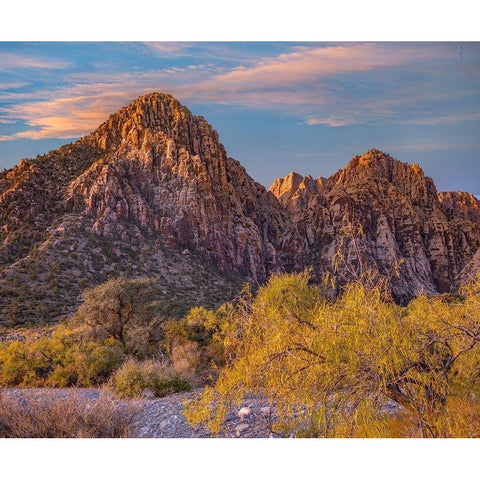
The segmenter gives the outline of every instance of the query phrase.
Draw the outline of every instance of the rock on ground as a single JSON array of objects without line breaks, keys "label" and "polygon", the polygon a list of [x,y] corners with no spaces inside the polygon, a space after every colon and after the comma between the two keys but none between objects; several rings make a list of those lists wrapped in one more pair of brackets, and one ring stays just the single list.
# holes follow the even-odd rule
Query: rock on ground
[{"label": "rock on ground", "polygon": [[[51,399],[60,400],[71,398],[75,396],[86,403],[96,401],[103,395],[113,400],[119,408],[131,406],[136,410],[133,422],[133,437],[150,438],[205,438],[215,436],[211,434],[204,428],[195,429],[189,426],[183,414],[183,399],[191,400],[200,390],[184,393],[175,394],[161,398],[141,398],[129,400],[115,400],[110,393],[104,390],[83,388],[76,389],[70,388],[47,389],[39,388],[4,388],[1,393],[7,398],[14,398],[28,400],[38,399],[47,400]],[[265,402],[259,399],[249,397],[244,399],[242,406],[233,409],[228,412],[226,421],[219,436],[225,438],[267,438],[272,436],[268,427],[268,420],[262,412],[266,407]],[[247,416],[238,414],[241,410],[249,412]]]}]

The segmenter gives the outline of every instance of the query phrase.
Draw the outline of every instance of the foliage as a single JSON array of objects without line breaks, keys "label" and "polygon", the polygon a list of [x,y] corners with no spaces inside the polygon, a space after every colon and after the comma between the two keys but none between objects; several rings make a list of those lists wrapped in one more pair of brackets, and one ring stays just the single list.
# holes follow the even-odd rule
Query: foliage
[{"label": "foliage", "polygon": [[111,337],[120,343],[126,353],[142,356],[148,354],[149,346],[156,341],[161,330],[159,326],[163,320],[159,315],[159,309],[155,290],[156,280],[147,278],[137,279],[130,279],[120,277],[106,282],[94,288],[85,290],[83,294],[84,301],[71,320],[71,325],[84,325],[90,329],[96,340],[101,340]]},{"label": "foliage", "polygon": [[0,384],[11,386],[17,385],[66,387],[71,386],[91,386],[103,383],[123,361],[124,355],[117,342],[109,339],[99,343],[89,340],[86,332],[81,329],[71,329],[60,325],[50,337],[45,336],[34,340],[14,341],[0,344]]},{"label": "foliage", "polygon": [[114,374],[109,382],[109,386],[116,395],[121,398],[135,397],[140,396],[145,389],[151,390],[155,395],[160,397],[177,392],[186,391],[191,388],[187,380],[181,376],[169,365],[163,362],[149,361],[140,362],[131,358],[121,366]]},{"label": "foliage", "polygon": [[203,307],[193,307],[183,319],[166,321],[164,332],[165,333],[163,350],[179,368],[188,371],[187,375],[193,384],[198,385],[208,383],[212,378],[217,376],[219,368],[223,367],[231,349],[225,342],[229,332],[234,327],[233,316],[235,309],[231,303],[221,305],[217,310],[210,310]]},{"label": "foliage", "polygon": [[131,407],[125,406],[119,410],[111,400],[102,397],[95,402],[86,400],[74,394],[68,398],[49,401],[49,392],[46,392],[44,399],[21,398],[10,398],[5,395],[0,395],[0,438],[111,438],[132,436],[133,430],[131,426],[134,414]]},{"label": "foliage", "polygon": [[[398,432],[403,436],[443,437],[480,435],[479,405],[480,339],[480,278],[464,290],[464,301],[421,296],[404,308],[389,301],[383,282],[362,281],[363,277],[345,286],[335,303],[327,299],[319,288],[309,284],[309,272],[298,274],[274,275],[264,287],[235,314],[235,328],[230,329],[225,342],[235,345],[235,354],[221,373],[214,387],[207,387],[202,397],[185,407],[190,424],[206,423],[213,431],[218,431],[230,406],[239,404],[245,394],[260,394],[275,405],[277,418],[272,428],[279,433],[303,436],[350,437],[367,437],[390,436]],[[384,407],[388,399],[399,405],[396,415]]]},{"label": "foliage", "polygon": [[142,361],[148,358],[167,363],[186,381],[195,386],[205,383],[213,372],[216,365],[223,365],[225,361],[224,339],[232,323],[233,305],[227,304],[214,311],[201,307],[195,307],[182,319],[168,318],[164,312],[169,308],[168,303],[158,301],[156,282],[151,279],[134,279],[118,278],[84,292],[84,302],[66,326],[60,325],[34,339],[34,332],[23,341],[16,340],[0,343],[0,385],[47,386],[90,386],[104,384],[123,362],[126,356]]}]

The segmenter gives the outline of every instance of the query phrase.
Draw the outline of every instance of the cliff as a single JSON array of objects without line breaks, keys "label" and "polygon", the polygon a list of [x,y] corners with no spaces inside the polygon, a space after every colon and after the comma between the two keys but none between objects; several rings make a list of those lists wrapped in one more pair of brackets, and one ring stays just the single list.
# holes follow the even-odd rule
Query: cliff
[{"label": "cliff", "polygon": [[78,141],[37,158],[22,160],[16,167],[0,174],[0,322],[19,323],[53,321],[70,314],[79,303],[81,290],[119,275],[156,277],[167,299],[185,303],[183,307],[198,303],[216,305],[235,296],[244,280],[261,283],[273,272],[298,271],[312,265],[314,278],[320,281],[325,272],[334,272],[340,283],[371,266],[391,277],[392,294],[402,304],[421,292],[432,293],[455,290],[460,275],[480,248],[479,202],[471,195],[453,192],[437,194],[434,183],[417,165],[404,164],[375,149],[352,159],[348,165],[327,179],[291,174],[275,181],[269,191],[252,179],[238,161],[229,158],[213,127],[202,116],[195,116],[169,94],[152,93],[139,98],[107,119],[98,129]]}]

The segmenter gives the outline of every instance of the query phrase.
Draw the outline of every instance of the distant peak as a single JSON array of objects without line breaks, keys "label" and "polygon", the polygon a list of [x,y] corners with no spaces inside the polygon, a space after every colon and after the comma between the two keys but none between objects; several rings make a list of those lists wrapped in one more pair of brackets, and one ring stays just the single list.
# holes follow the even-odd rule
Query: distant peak
[{"label": "distant peak", "polygon": [[391,174],[393,169],[404,168],[409,169],[412,173],[424,176],[423,171],[417,163],[413,164],[402,162],[393,157],[389,154],[374,148],[373,148],[361,155],[355,155],[343,170],[354,168],[374,168],[379,174],[382,170]]},{"label": "distant peak", "polygon": [[296,172],[292,171],[283,178],[287,181],[297,182],[301,182],[303,180],[303,176],[300,174]]},{"label": "distant peak", "polygon": [[392,157],[387,153],[382,151],[375,148],[372,148],[363,154],[359,156],[354,157],[354,158],[358,158],[361,162],[362,160],[371,161],[385,161],[385,160],[389,161],[398,162],[399,161]]},{"label": "distant peak", "polygon": [[280,177],[275,180],[270,188],[271,189],[282,186],[285,188],[288,184],[289,188],[298,188],[298,186],[303,180],[303,176],[293,171],[291,172],[284,176],[285,177]]}]

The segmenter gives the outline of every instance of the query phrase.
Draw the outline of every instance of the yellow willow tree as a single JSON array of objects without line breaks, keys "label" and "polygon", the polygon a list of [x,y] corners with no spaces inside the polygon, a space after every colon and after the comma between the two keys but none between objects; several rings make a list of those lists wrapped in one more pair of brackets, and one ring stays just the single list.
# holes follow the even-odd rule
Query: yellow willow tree
[{"label": "yellow willow tree", "polygon": [[[462,300],[420,297],[404,308],[389,301],[383,282],[356,281],[345,286],[339,298],[334,303],[325,297],[323,288],[309,284],[309,271],[299,274],[274,275],[251,302],[239,308],[236,318],[236,326],[226,340],[233,355],[213,387],[207,387],[202,396],[186,406],[186,417],[192,425],[205,424],[214,432],[218,432],[229,407],[240,404],[244,395],[257,394],[269,401],[275,412],[271,429],[283,435],[342,437],[359,436],[480,436],[478,396],[479,392],[480,344],[480,278],[466,289]],[[400,406],[393,412],[385,407],[388,399]]]}]

